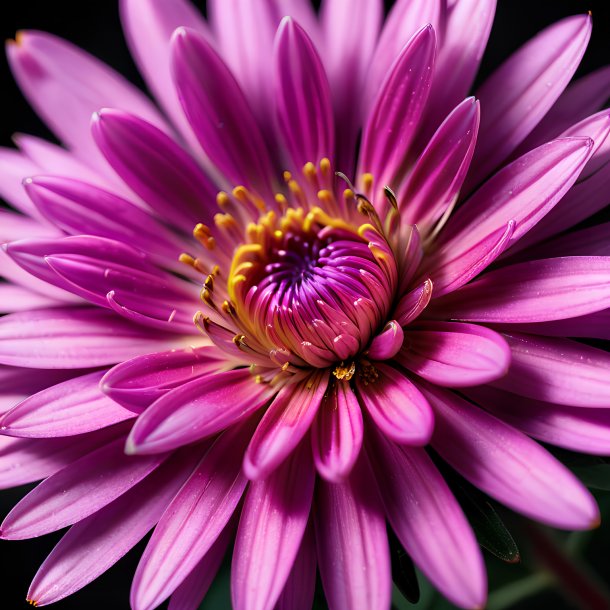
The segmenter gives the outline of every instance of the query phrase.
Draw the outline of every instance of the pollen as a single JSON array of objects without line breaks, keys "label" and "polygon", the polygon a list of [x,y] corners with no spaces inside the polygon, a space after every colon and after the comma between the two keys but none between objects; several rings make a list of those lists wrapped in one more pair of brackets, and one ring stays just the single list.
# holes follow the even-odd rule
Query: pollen
[{"label": "pollen", "polygon": [[343,381],[350,381],[354,375],[356,371],[356,366],[355,362],[351,362],[347,367],[343,362],[333,370],[333,374],[338,380]]}]

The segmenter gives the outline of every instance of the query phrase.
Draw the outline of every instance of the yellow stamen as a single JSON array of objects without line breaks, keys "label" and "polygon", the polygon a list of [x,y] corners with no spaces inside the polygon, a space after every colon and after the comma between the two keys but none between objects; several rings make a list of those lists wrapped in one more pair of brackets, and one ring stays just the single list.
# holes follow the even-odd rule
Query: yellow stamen
[{"label": "yellow stamen", "polygon": [[333,370],[333,374],[338,380],[343,381],[350,381],[355,373],[356,371],[356,366],[355,362],[351,362],[347,367],[343,362]]}]

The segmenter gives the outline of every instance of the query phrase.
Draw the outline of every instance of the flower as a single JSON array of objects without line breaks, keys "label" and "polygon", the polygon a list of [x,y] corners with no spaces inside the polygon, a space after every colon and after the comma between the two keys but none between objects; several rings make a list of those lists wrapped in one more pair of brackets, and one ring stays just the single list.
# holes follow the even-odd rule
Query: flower
[{"label": "flower", "polygon": [[490,0],[398,1],[383,26],[380,2],[327,0],[319,19],[306,1],[211,0],[211,27],[183,0],[122,0],[121,13],[132,53],[164,113],[114,72],[64,41],[40,32],[22,32],[7,50],[20,88],[67,148],[26,136],[0,155],[0,191],[19,212],[3,211],[2,300],[8,313],[0,322],[0,373],[3,379],[1,483],[6,487],[43,479],[6,517],[0,531],[4,539],[28,538],[72,526],[39,569],[27,597],[33,605],[45,605],[72,594],[106,570],[155,527],[133,579],[131,607],[150,610],[171,596],[170,608],[197,608],[233,539],[232,596],[235,609],[310,608],[318,568],[330,609],[389,609],[392,578],[390,547],[399,543],[430,581],[455,605],[480,609],[486,599],[486,577],[479,545],[455,494],[457,476],[519,513],[564,529],[587,529],[600,522],[596,501],[572,473],[535,440],[591,454],[609,454],[610,355],[571,338],[607,338],[610,277],[606,225],[565,232],[606,205],[609,111],[596,112],[610,92],[608,68],[568,85],[590,38],[591,16],[574,16],[547,28],[508,59],[471,97],[467,96],[490,30],[495,4]]}]

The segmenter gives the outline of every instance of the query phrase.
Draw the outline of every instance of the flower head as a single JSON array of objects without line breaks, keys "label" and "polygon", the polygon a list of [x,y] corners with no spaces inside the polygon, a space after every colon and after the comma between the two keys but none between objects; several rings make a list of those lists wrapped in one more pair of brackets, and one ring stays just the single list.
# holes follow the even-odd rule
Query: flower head
[{"label": "flower head", "polygon": [[211,28],[185,0],[122,0],[122,17],[132,52],[163,112],[106,66],[53,35],[25,31],[7,48],[13,71],[24,93],[67,148],[20,135],[19,151],[2,150],[0,191],[20,212],[6,212],[2,268],[7,316],[0,320],[0,373],[7,381],[1,483],[6,486],[45,479],[6,516],[1,537],[18,540],[72,526],[35,576],[28,598],[42,606],[77,591],[113,564],[154,527],[132,583],[133,610],[151,610],[171,596],[170,608],[197,607],[233,540],[232,595],[236,610],[311,607],[318,568],[330,609],[389,609],[392,578],[390,547],[401,546],[433,584],[458,607],[481,608],[486,600],[486,578],[479,544],[454,493],[470,485],[526,516],[566,529],[589,529],[600,521],[594,498],[569,470],[533,439],[592,454],[610,453],[610,355],[567,337],[603,337],[610,297],[610,268],[604,226],[557,235],[603,207],[610,113],[596,112],[610,91],[608,70],[580,80],[565,91],[590,38],[591,16],[570,17],[543,31],[504,63],[471,98],[467,96],[492,24],[494,1],[397,2],[383,26],[380,2],[326,0],[319,18],[305,0],[210,1]]}]

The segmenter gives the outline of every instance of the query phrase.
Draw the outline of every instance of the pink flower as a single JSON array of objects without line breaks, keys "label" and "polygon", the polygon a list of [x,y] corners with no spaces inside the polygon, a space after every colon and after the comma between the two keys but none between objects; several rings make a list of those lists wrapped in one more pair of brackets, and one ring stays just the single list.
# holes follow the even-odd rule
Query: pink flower
[{"label": "pink flower", "polygon": [[0,192],[18,211],[0,211],[3,242],[0,335],[2,395],[0,482],[4,487],[44,479],[5,519],[1,532],[4,539],[31,538],[72,525],[36,574],[27,598],[37,605],[49,604],[83,587],[111,566],[154,527],[132,583],[133,610],[152,610],[170,596],[170,610],[197,608],[233,540],[232,594],[235,610],[310,609],[318,568],[330,609],[388,610],[392,580],[386,520],[412,560],[445,596],[460,607],[481,608],[486,600],[486,579],[480,548],[460,505],[436,465],[442,461],[479,489],[517,512],[559,528],[586,530],[600,521],[595,500],[574,475],[533,439],[585,453],[609,454],[610,355],[567,337],[609,338],[610,266],[606,225],[563,233],[607,204],[609,110],[595,113],[610,91],[608,68],[567,86],[591,36],[590,16],[573,16],[546,29],[513,55],[468,98],[495,12],[493,0],[398,0],[384,24],[378,0],[326,0],[319,19],[305,0],[211,0],[209,27],[186,0],[122,0],[121,13],[131,50],[163,114],[140,92],[93,58],[48,33],[24,32],[7,49],[20,88],[67,148],[26,136],[18,137],[19,150],[0,151]]}]

